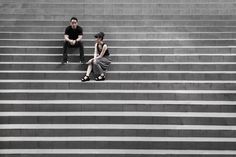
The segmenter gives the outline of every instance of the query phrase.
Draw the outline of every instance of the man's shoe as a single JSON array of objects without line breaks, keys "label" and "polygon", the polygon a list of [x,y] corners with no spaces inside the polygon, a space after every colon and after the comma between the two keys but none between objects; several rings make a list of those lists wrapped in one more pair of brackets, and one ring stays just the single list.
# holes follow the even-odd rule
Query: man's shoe
[{"label": "man's shoe", "polygon": [[68,60],[66,60],[61,63],[63,64],[68,64]]},{"label": "man's shoe", "polygon": [[79,62],[82,64],[85,64],[86,62],[84,60]]}]

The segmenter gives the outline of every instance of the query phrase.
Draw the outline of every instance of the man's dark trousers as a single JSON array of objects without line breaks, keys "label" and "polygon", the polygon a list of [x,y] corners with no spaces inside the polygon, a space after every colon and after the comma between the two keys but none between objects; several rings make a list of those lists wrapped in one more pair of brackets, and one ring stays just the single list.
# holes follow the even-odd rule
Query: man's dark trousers
[{"label": "man's dark trousers", "polygon": [[80,54],[80,61],[83,62],[84,62],[84,47],[82,42],[80,41],[75,43],[75,45],[71,45],[68,41],[65,41],[64,43],[63,50],[64,48],[63,53],[63,60],[64,62],[68,61],[68,55],[67,50],[68,46],[70,48],[79,48]]}]

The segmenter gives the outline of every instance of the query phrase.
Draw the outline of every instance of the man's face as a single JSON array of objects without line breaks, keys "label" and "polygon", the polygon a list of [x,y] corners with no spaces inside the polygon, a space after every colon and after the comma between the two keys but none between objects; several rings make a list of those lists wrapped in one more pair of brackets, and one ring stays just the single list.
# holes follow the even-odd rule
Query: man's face
[{"label": "man's face", "polygon": [[71,19],[70,24],[73,29],[76,29],[78,25],[78,22],[76,20],[72,20]]}]

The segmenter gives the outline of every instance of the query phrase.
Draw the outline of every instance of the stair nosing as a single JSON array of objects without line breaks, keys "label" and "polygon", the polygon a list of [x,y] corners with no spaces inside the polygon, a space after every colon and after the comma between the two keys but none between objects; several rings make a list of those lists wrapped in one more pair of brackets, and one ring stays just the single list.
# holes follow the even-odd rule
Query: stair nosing
[{"label": "stair nosing", "polygon": [[57,105],[58,104],[95,104],[99,105],[100,104],[115,104],[119,105],[120,104],[124,105],[129,104],[137,104],[135,105],[141,104],[152,105],[150,104],[157,105],[163,104],[172,105],[178,105],[187,104],[192,106],[193,105],[203,105],[203,106],[207,105],[211,105],[215,106],[215,105],[219,106],[223,105],[228,105],[232,106],[236,105],[236,101],[196,101],[198,100],[191,101],[177,100],[173,101],[169,100],[0,100],[0,104],[43,104],[41,105],[53,104]]},{"label": "stair nosing", "polygon": [[[163,74],[171,74],[169,73],[176,74],[236,74],[236,71],[108,71],[107,73],[115,74],[120,73],[126,74],[133,73],[139,73],[144,74],[142,73],[148,74],[146,73]],[[53,71],[47,70],[44,71],[40,70],[23,70],[25,71],[19,70],[0,70],[0,73],[59,73],[57,74],[62,73],[62,74],[69,73],[74,73],[78,74],[81,73],[85,73],[85,71],[77,70],[79,71],[73,70],[57,71],[58,70]]]},{"label": "stair nosing", "polygon": [[[182,65],[218,65],[236,65],[236,63],[234,62],[112,62],[113,65],[177,65],[175,64]],[[36,65],[62,65],[62,63],[60,62],[0,62],[0,65],[18,65],[20,64],[25,65],[29,65],[31,64]],[[69,62],[68,65],[81,65],[81,63],[75,62]]]},{"label": "stair nosing", "polygon": [[[227,112],[228,113],[216,112],[187,112],[189,111],[183,112],[154,112],[146,111],[148,112],[131,111],[133,112],[127,111],[123,111],[119,112],[115,111],[107,111],[109,112],[102,111],[98,111],[94,112],[90,111],[88,112],[84,111],[80,112],[81,111],[75,112],[76,111],[70,112],[71,111],[65,112],[59,112],[55,111],[51,112],[42,112],[44,111],[36,112],[30,111],[24,112],[20,112],[17,111],[13,112],[0,112],[0,117],[50,117],[72,117],[76,116],[83,117],[169,117],[184,118],[188,117],[189,118],[236,118],[236,113],[232,112],[233,113]],[[0,136],[0,140],[1,142],[1,138]]]},{"label": "stair nosing", "polygon": [[138,94],[142,93],[149,94],[236,94],[236,90],[120,90],[114,89],[110,90],[106,89],[103,90],[93,89],[84,90],[68,89],[28,89],[2,89],[1,88],[0,93],[8,94],[12,93],[25,94],[30,93],[28,94],[39,93],[48,93],[56,94],[81,93],[94,94],[92,93],[109,94],[114,93],[121,94],[119,93],[128,94]]},{"label": "stair nosing", "polygon": [[[146,84],[155,83],[166,84],[164,83],[173,84],[177,83],[180,84],[188,84],[186,83],[193,84],[231,84],[236,84],[236,81],[230,80],[196,80],[198,81],[192,80],[106,80],[105,82],[91,81],[89,82],[92,83],[104,84],[115,83],[119,83],[117,84],[124,83],[128,83],[135,84],[133,83]],[[36,80],[28,79],[30,80],[24,79],[0,79],[0,83],[79,83],[82,81],[80,80],[45,80],[47,79]]]},{"label": "stair nosing", "polygon": [[134,137],[130,136],[126,137],[112,136],[107,137],[105,136],[92,136],[80,137],[76,136],[70,137],[42,137],[44,136],[38,137],[28,137],[30,136],[13,137],[9,136],[11,137],[0,137],[0,141],[3,142],[3,141],[7,142],[12,141],[16,142],[17,141],[38,141],[36,142],[44,141],[48,141],[52,142],[61,141],[65,142],[68,141],[68,142],[75,141],[108,141],[113,142],[117,141],[122,142],[236,142],[236,138],[232,138],[214,137]]},{"label": "stair nosing", "polygon": [[[174,54],[168,54],[164,53],[154,54],[150,53],[150,54],[145,53],[145,54],[125,53],[127,54],[112,54],[112,56],[120,57],[121,56],[130,56],[134,57],[147,56],[155,57],[156,56],[161,56],[159,57],[165,56],[174,57],[178,56],[187,57],[191,56],[192,57],[197,56],[195,57],[204,56],[208,56],[212,57],[219,56],[236,56],[236,53],[219,53],[213,54],[215,53],[207,54],[198,53],[194,53],[188,54],[190,53]],[[62,54],[52,54],[46,53],[48,54],[36,53],[32,54],[28,53],[13,53],[9,54],[3,53],[0,52],[0,56],[44,56],[42,57],[47,56],[47,57],[49,56],[53,57],[58,56],[62,56]],[[81,56],[78,54],[68,54],[68,56]],[[95,55],[91,53],[90,54],[86,54],[86,55],[91,56]]]},{"label": "stair nosing", "polygon": [[69,130],[78,129],[128,129],[147,130],[213,130],[217,131],[221,130],[224,131],[228,130],[232,131],[236,131],[236,126],[232,125],[170,125],[150,124],[152,125],[144,124],[0,124],[0,130],[3,129],[71,129]]},{"label": "stair nosing", "polygon": [[[109,46],[110,50],[111,48],[116,49],[125,49],[129,48],[132,49],[130,48],[137,49],[190,49],[197,48],[208,49],[215,48],[219,49],[219,48],[223,49],[227,48],[229,49],[236,48],[236,46],[232,46],[233,45],[229,46]],[[62,46],[9,46],[5,45],[7,46],[0,46],[0,48],[19,48],[26,49],[33,48],[31,49],[36,48],[46,48],[44,49],[53,48],[61,48],[62,50]],[[94,46],[85,46],[85,48],[94,48]]]}]

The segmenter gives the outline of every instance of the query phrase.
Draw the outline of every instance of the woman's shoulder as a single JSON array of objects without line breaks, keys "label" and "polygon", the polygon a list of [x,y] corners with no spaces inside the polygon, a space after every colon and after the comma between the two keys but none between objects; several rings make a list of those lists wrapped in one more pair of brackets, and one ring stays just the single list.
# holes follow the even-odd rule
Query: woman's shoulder
[{"label": "woman's shoulder", "polygon": [[104,46],[107,47],[109,46],[104,42],[102,45],[103,48]]}]

